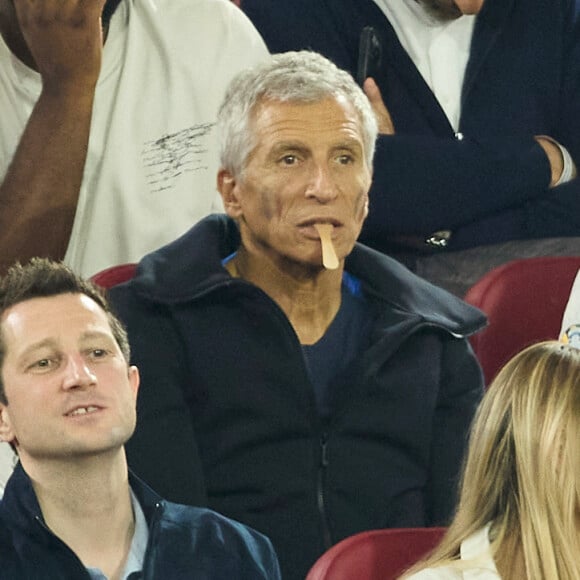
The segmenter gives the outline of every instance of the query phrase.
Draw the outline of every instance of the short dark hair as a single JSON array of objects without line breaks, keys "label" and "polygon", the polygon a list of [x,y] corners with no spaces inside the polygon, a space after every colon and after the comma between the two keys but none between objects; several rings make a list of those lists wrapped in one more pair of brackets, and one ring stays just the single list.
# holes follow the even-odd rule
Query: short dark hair
[{"label": "short dark hair", "polygon": [[[127,333],[125,327],[113,313],[102,289],[73,272],[70,268],[62,263],[42,258],[34,258],[24,265],[18,263],[11,267],[0,280],[0,319],[8,309],[20,303],[35,298],[59,296],[65,294],[84,294],[101,307],[107,316],[113,335],[127,363],[130,361],[130,348]],[[2,378],[2,371],[6,350],[1,323],[0,326],[0,402],[8,404]]]}]

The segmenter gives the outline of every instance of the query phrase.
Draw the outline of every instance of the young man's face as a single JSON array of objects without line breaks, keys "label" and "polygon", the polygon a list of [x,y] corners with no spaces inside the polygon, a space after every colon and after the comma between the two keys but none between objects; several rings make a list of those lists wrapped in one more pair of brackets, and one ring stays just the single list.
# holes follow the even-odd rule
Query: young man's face
[{"label": "young man's face", "polygon": [[266,101],[258,106],[253,122],[256,146],[250,155],[243,176],[237,180],[221,179],[220,185],[227,213],[239,221],[243,244],[247,248],[251,246],[255,253],[267,255],[274,261],[286,260],[309,267],[322,268],[321,243],[315,225],[321,223],[332,224],[332,237],[339,259],[343,259],[351,252],[366,216],[371,173],[366,161],[361,121],[354,107],[344,99],[329,98],[315,103],[301,103]]},{"label": "young man's face", "polygon": [[0,321],[0,327],[5,347],[5,360],[1,371],[8,405],[0,404],[0,435],[4,441],[13,441],[23,462],[70,458],[118,450],[132,434],[136,419],[135,407],[139,380],[137,368],[128,366],[114,338],[105,312],[90,298],[82,294],[64,294],[46,298],[36,298],[16,304],[5,312]]}]

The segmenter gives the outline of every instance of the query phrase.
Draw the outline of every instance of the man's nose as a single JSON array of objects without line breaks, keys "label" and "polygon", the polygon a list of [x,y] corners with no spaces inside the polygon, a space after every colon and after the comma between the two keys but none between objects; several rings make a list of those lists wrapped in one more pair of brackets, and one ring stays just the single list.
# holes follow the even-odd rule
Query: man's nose
[{"label": "man's nose", "polygon": [[326,203],[333,200],[337,197],[337,186],[327,165],[323,164],[317,164],[312,167],[306,191],[306,197],[315,199],[322,203]]},{"label": "man's nose", "polygon": [[83,356],[78,354],[68,356],[66,361],[66,365],[64,370],[63,387],[65,389],[86,388],[96,384],[97,380],[96,376],[93,371],[87,363]]}]

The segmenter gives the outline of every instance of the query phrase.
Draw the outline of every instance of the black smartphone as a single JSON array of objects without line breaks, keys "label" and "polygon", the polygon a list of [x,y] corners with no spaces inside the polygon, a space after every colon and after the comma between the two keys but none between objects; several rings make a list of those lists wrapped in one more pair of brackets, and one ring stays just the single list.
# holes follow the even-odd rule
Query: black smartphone
[{"label": "black smartphone", "polygon": [[360,36],[358,62],[356,79],[357,83],[362,86],[366,78],[371,77],[376,78],[377,73],[380,71],[382,63],[382,47],[380,38],[375,28],[371,26],[365,26],[362,30]]}]

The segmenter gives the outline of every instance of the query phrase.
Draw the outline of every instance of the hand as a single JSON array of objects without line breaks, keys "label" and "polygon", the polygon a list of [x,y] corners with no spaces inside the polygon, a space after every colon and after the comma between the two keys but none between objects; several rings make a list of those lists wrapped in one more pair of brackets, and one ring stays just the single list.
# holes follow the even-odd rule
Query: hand
[{"label": "hand", "polygon": [[106,0],[14,0],[14,5],[21,30],[43,81],[43,90],[61,91],[66,90],[82,91],[88,88],[94,90],[101,68],[103,41],[103,34],[101,24],[101,16]]},{"label": "hand", "polygon": [[369,77],[364,82],[363,89],[369,100],[377,119],[380,133],[383,134],[391,135],[395,134],[395,128],[390,114],[383,100],[379,89],[373,78]]},{"label": "hand", "polygon": [[[554,140],[549,137],[543,136],[536,136],[535,138],[538,143],[544,150],[549,161],[551,169],[551,179],[549,187],[551,188],[555,186],[562,176],[564,168],[564,161],[562,152]],[[572,159],[573,166],[572,171],[572,178],[576,178],[577,173],[576,165]]]}]

